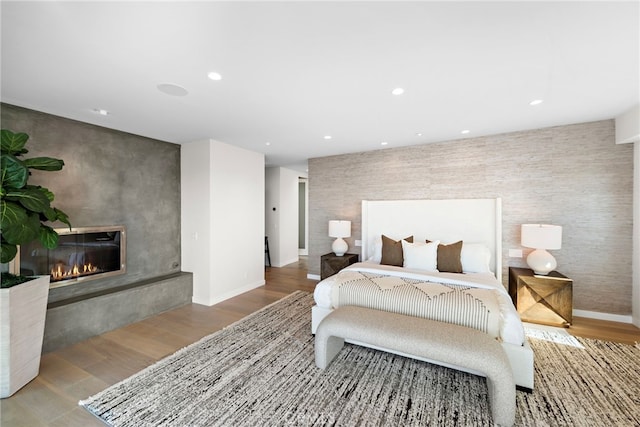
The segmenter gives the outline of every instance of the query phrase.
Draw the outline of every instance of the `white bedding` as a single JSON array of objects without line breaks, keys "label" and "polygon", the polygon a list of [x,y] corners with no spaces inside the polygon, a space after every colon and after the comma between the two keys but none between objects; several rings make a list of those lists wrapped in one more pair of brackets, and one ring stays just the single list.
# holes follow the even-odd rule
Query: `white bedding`
[{"label": "white bedding", "polygon": [[[469,286],[477,288],[495,290],[499,306],[500,313],[499,338],[504,342],[521,346],[524,342],[524,330],[520,318],[515,309],[507,292],[503,286],[492,273],[468,273],[464,274],[452,273],[429,272],[385,265],[368,262],[362,262],[351,265],[341,271],[346,272],[353,271],[387,275],[448,284]],[[338,279],[338,274],[319,282],[314,291],[314,297],[316,304],[320,307],[330,309],[335,308],[331,298],[335,298],[334,287]]]}]

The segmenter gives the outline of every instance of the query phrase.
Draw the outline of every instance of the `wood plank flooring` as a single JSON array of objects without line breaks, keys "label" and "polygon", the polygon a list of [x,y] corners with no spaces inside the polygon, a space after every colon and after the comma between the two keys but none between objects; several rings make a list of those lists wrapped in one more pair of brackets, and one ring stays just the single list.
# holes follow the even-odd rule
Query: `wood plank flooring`
[{"label": "wood plank flooring", "polygon": [[[247,315],[297,290],[313,292],[316,281],[307,279],[306,259],[302,258],[300,262],[281,268],[268,268],[265,275],[266,285],[211,307],[190,304],[47,354],[43,355],[39,376],[11,397],[0,401],[0,426],[5,427],[47,427],[103,426],[103,424],[78,405],[78,401],[98,392],[111,385],[122,380],[187,345],[238,320]],[[573,335],[629,343],[640,342],[640,330],[631,325],[580,318],[574,318],[574,324],[569,330]]]}]

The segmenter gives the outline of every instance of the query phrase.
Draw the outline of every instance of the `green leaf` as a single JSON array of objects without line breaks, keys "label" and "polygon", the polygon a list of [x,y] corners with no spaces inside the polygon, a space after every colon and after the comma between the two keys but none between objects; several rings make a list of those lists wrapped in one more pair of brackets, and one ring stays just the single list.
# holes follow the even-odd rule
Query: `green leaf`
[{"label": "green leaf", "polygon": [[14,189],[23,188],[26,184],[29,173],[28,169],[21,160],[17,159],[14,155],[6,154],[2,154],[0,158],[0,166],[2,171],[1,178],[1,184],[5,191],[12,188]]},{"label": "green leaf", "polygon": [[14,259],[17,254],[17,246],[15,245],[4,242],[2,242],[1,247],[0,259],[0,263],[7,263]]},{"label": "green leaf", "polygon": [[56,213],[57,217],[57,220],[66,224],[67,224],[70,229],[71,229],[72,226],[68,217],[67,214],[60,210],[56,208],[53,208]]},{"label": "green leaf", "polygon": [[60,171],[64,165],[64,161],[50,157],[37,157],[29,159],[17,158],[28,152],[24,146],[30,137],[26,134],[3,129],[0,136],[1,147],[0,160],[0,219],[2,246],[2,258],[3,262],[12,260],[16,255],[16,245],[25,244],[37,239],[47,248],[55,248],[58,243],[58,236],[53,228],[42,223],[49,221],[54,222],[59,221],[71,227],[67,214],[51,205],[54,199],[54,194],[45,187],[27,184],[31,169],[46,171]]},{"label": "green leaf", "polygon": [[43,213],[42,214],[45,218],[45,220],[53,222],[54,221],[57,219],[57,213],[54,208],[50,207],[46,209],[45,209]]},{"label": "green leaf", "polygon": [[36,158],[25,159],[24,163],[26,167],[33,169],[48,171],[58,171],[62,169],[64,165],[64,161],[63,160],[47,157],[34,157]]},{"label": "green leaf", "polygon": [[27,189],[20,189],[7,192],[5,196],[6,199],[18,202],[27,209],[33,212],[43,212],[50,207],[50,202],[46,193],[39,188],[29,188]]},{"label": "green leaf", "polygon": [[26,151],[24,147],[29,137],[26,133],[14,133],[10,130],[2,129],[0,133],[1,151],[4,153],[8,153],[13,155],[25,153]]},{"label": "green leaf", "polygon": [[26,210],[20,205],[10,201],[0,200],[0,226],[3,232],[3,233],[11,227],[15,226],[28,220],[28,214]]},{"label": "green leaf", "polygon": [[41,225],[39,232],[39,239],[41,243],[45,248],[50,249],[55,249],[57,246],[59,237],[57,233],[50,227],[45,225]]},{"label": "green leaf", "polygon": [[35,213],[27,217],[26,221],[13,224],[9,227],[3,227],[2,232],[3,237],[6,242],[12,244],[19,245],[30,242],[39,237],[39,230],[41,225],[38,214]]},{"label": "green leaf", "polygon": [[46,188],[41,186],[27,185],[23,188],[28,189],[38,189],[43,192],[46,195],[50,202],[52,202],[54,199],[54,195],[50,190]]}]

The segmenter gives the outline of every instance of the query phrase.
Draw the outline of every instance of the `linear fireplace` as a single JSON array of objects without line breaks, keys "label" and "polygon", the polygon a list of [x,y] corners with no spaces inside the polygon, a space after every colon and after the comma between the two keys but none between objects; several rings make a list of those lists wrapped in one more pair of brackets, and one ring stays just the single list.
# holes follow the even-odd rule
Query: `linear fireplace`
[{"label": "linear fireplace", "polygon": [[87,280],[102,278],[125,273],[126,269],[126,235],[124,226],[106,226],[102,227],[64,228],[55,230],[59,235],[59,243],[57,249],[44,249],[38,241],[20,246],[19,267],[20,274],[27,275],[50,275],[52,288]]}]

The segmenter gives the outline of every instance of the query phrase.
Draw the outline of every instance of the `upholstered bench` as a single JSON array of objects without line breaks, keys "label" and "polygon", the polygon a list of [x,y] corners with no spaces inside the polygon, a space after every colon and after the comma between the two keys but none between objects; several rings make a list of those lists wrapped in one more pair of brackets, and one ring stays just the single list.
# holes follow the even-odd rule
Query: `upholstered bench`
[{"label": "upholstered bench", "polygon": [[481,373],[486,376],[493,421],[498,425],[509,426],[515,423],[516,395],[516,388],[510,363],[501,345],[488,335],[478,330],[431,320],[353,306],[345,306],[336,309],[322,320],[317,329],[315,339],[315,360],[318,367],[324,370],[342,349],[345,339],[354,342],[365,343],[372,346],[391,349],[408,355],[425,358],[445,364]]}]

